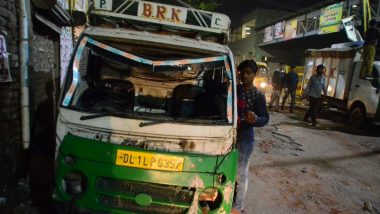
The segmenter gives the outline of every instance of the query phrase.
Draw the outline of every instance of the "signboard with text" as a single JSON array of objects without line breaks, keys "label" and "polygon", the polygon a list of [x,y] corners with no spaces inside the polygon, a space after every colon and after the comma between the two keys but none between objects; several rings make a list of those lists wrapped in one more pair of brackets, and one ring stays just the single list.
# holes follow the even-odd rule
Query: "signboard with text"
[{"label": "signboard with text", "polygon": [[113,0],[95,0],[94,5],[95,9],[99,10],[103,10],[110,11],[112,10]]},{"label": "signboard with text", "polygon": [[138,10],[138,14],[137,16],[145,18],[171,22],[178,23],[186,23],[187,15],[187,11],[185,8],[169,5],[157,3],[141,1],[139,3]]},{"label": "signboard with text", "polygon": [[273,26],[269,26],[265,28],[264,35],[264,42],[269,42],[273,40]]},{"label": "signboard with text", "polygon": [[341,23],[343,10],[343,4],[342,2],[340,3],[334,4],[322,9],[321,11],[320,22],[320,34],[339,32],[340,30]]},{"label": "signboard with text", "polygon": [[283,38],[285,33],[285,21],[283,21],[276,23],[274,26],[274,37],[275,39],[279,38]]},{"label": "signboard with text", "polygon": [[127,21],[134,21],[158,24],[177,28],[185,29],[186,31],[191,30],[207,32],[226,35],[229,33],[231,21],[230,21],[229,17],[223,14],[183,7],[155,2],[135,0],[94,0],[93,9],[89,11],[89,14],[111,18],[124,19]]},{"label": "signboard with text", "polygon": [[295,38],[297,34],[297,19],[292,19],[294,20],[290,20],[286,21],[285,30],[285,38],[286,40]]}]

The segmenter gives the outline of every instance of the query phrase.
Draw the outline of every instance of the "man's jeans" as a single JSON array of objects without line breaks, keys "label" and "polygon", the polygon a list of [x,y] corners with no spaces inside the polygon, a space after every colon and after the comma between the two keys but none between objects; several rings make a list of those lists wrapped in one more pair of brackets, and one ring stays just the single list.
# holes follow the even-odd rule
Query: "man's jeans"
[{"label": "man's jeans", "polygon": [[282,110],[284,106],[290,94],[291,97],[290,110],[291,112],[294,109],[296,96],[296,91],[293,91],[285,90],[285,93],[283,97],[282,104]]},{"label": "man's jeans", "polygon": [[310,117],[313,124],[316,124],[316,117],[318,110],[318,106],[320,103],[321,98],[315,98],[311,96],[309,96],[309,108],[304,117],[304,120],[308,120],[309,116]]},{"label": "man's jeans", "polygon": [[279,106],[280,98],[282,90],[283,89],[273,89],[272,95],[271,98],[269,105],[269,107],[272,107],[274,103],[275,107],[275,110],[279,110]]},{"label": "man's jeans", "polygon": [[237,180],[236,194],[234,203],[233,207],[234,207],[240,211],[244,209],[246,193],[247,193],[248,183],[249,164],[251,155],[253,151],[254,146],[254,142],[248,140],[244,141],[239,141],[238,139],[238,143],[237,145],[239,153],[238,162],[238,172],[236,182]]}]

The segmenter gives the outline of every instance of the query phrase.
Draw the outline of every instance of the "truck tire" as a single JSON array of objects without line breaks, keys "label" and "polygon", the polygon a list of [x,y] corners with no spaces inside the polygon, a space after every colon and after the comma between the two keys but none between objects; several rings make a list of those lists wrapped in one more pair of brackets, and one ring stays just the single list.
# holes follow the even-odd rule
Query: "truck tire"
[{"label": "truck tire", "polygon": [[364,108],[365,107],[359,106],[355,106],[351,111],[349,117],[349,121],[350,125],[354,126],[355,127],[364,127],[364,126],[366,123],[366,112]]}]

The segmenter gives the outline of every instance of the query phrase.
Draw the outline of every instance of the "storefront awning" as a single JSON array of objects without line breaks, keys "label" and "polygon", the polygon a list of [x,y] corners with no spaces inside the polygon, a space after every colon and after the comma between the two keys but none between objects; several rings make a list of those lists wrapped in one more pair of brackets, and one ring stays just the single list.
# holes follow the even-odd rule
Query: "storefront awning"
[{"label": "storefront awning", "polygon": [[[40,17],[42,16],[46,19],[58,26],[60,27],[67,26],[71,26],[72,22],[72,18],[69,13],[58,4],[57,0],[32,0],[33,4],[35,7]],[[37,18],[36,16],[37,20],[41,20]]]}]

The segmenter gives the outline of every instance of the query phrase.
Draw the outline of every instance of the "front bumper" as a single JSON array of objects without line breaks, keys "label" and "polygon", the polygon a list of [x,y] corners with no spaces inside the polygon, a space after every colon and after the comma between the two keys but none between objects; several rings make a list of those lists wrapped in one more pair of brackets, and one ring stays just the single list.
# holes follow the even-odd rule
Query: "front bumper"
[{"label": "front bumper", "polygon": [[[201,213],[198,198],[201,191],[209,187],[216,187],[222,196],[223,201],[218,211],[230,212],[232,204],[237,165],[237,151],[234,149],[224,156],[211,156],[187,153],[159,152],[149,151],[132,147],[117,145],[68,135],[64,139],[59,150],[59,154],[57,158],[56,187],[55,197],[56,201],[70,207],[78,213],[195,213]],[[121,166],[115,164],[117,149],[146,152],[154,152],[154,154],[160,154],[180,156],[184,158],[183,172],[151,170]],[[75,196],[68,194],[64,184],[64,176],[71,172],[77,172],[82,174],[85,178],[86,183],[82,194]],[[135,202],[138,194],[148,195],[152,202],[144,207]],[[69,156],[76,158],[74,163],[66,163],[64,157]],[[224,179],[221,183],[220,179],[221,175]]]}]

